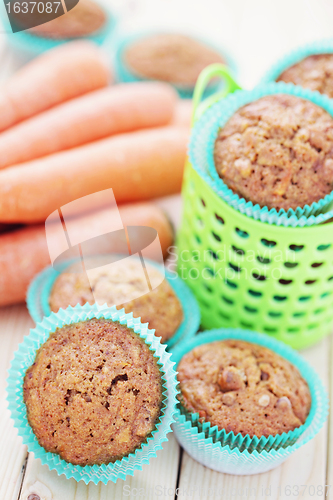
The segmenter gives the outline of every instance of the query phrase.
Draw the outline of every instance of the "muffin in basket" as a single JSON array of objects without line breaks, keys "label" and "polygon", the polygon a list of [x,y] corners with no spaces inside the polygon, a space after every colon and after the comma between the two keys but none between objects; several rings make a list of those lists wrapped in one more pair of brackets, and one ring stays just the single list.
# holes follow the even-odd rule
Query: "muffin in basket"
[{"label": "muffin in basket", "polygon": [[327,111],[309,100],[293,95],[279,93],[265,96],[238,109],[219,132],[215,142],[214,159],[217,171],[224,182],[232,191],[246,200],[263,207],[288,210],[306,206],[319,201],[332,192],[333,186],[333,118]]}]

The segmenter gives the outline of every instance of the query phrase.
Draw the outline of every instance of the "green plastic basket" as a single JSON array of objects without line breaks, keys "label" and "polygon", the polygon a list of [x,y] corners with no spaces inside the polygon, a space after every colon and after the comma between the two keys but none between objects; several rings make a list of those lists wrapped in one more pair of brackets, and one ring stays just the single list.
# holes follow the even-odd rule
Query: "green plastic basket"
[{"label": "green plastic basket", "polygon": [[[315,343],[333,330],[333,222],[305,227],[287,227],[270,224],[248,217],[226,203],[191,165],[188,161],[186,166],[182,194],[184,203],[182,223],[177,238],[179,275],[192,289],[199,303],[202,316],[202,326],[207,329],[222,327],[246,328],[266,333],[298,349],[303,348]],[[218,75],[216,65],[206,69],[203,78],[199,78],[195,96],[196,117],[222,96],[199,104],[203,88],[208,80],[209,72],[211,77]],[[230,84],[229,89],[232,93],[239,86]]]}]

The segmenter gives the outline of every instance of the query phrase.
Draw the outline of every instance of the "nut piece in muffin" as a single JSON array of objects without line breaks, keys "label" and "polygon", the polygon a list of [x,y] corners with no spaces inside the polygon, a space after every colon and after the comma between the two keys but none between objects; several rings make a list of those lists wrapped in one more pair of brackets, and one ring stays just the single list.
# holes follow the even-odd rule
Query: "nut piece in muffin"
[{"label": "nut piece in muffin", "polygon": [[[132,312],[135,318],[141,317],[142,323],[149,322],[149,329],[156,329],[156,335],[162,338],[163,343],[169,339],[177,330],[183,319],[183,312],[180,302],[172,288],[166,279],[157,287],[150,291],[140,261],[129,261],[125,259],[117,262],[117,266],[96,268],[89,271],[89,281],[85,272],[75,272],[74,268],[70,267],[59,276],[53,286],[49,299],[49,304],[52,311],[57,313],[60,308],[66,309],[69,305],[74,306],[78,304],[83,305],[87,303],[92,304],[96,302],[101,305],[105,303],[111,306],[115,304],[119,310],[124,307],[126,313]],[[161,282],[161,275],[155,268],[147,265],[150,281]],[[138,298],[129,300],[133,295]]]},{"label": "nut piece in muffin", "polygon": [[66,461],[81,466],[113,462],[131,453],[143,443],[155,428],[162,406],[162,380],[156,359],[146,343],[131,329],[116,322],[96,318],[70,325],[57,329],[39,349],[34,364],[27,370],[24,380],[24,399],[27,409],[28,420],[41,446],[47,451],[58,454]]},{"label": "nut piece in muffin", "polygon": [[199,75],[204,68],[210,64],[215,63],[225,63],[224,59],[214,50],[202,43],[190,37],[179,34],[155,34],[157,35],[148,36],[134,42],[125,49],[123,57],[125,63],[131,71],[139,77],[156,80],[160,80],[179,85],[193,87]]},{"label": "nut piece in muffin", "polygon": [[269,208],[284,209],[303,207],[319,201],[333,190],[333,119],[325,110],[309,101],[286,93],[266,96],[239,109],[219,132],[215,143],[214,158],[217,172],[230,189],[246,200]]},{"label": "nut piece in muffin", "polygon": [[210,422],[212,426],[217,425],[219,429],[238,434],[260,437],[286,433],[304,424],[310,410],[311,398],[307,384],[295,367],[286,360],[265,347],[237,340],[227,340],[214,342],[198,346],[183,357],[177,368],[181,394],[180,398],[183,405],[188,411],[198,412],[201,418]]},{"label": "nut piece in muffin", "polygon": [[[28,32],[37,36],[55,39],[66,39],[84,37],[96,33],[102,29],[106,22],[106,16],[105,12],[98,4],[91,0],[80,0],[79,3],[65,14],[45,23],[29,29]],[[16,24],[22,28],[32,26],[38,13],[30,12],[26,14],[22,9],[19,13],[13,14]]]},{"label": "nut piece in muffin", "polygon": [[287,83],[291,83],[328,95],[331,99],[333,96],[333,54],[317,54],[309,56],[287,69],[278,77],[277,81],[283,81]]}]

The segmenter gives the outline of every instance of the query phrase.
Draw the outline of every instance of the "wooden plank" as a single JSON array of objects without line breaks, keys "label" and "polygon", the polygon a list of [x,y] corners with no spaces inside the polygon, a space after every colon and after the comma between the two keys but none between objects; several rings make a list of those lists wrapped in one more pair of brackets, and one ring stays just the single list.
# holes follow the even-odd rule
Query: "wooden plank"
[{"label": "wooden plank", "polygon": [[17,436],[17,432],[13,425],[5,398],[5,392],[7,373],[13,354],[24,335],[28,333],[33,324],[32,320],[29,316],[25,306],[14,306],[0,309],[0,448],[1,452],[0,457],[0,498],[7,500],[17,500],[20,490],[27,453],[26,447],[22,445],[22,440]]},{"label": "wooden plank", "polygon": [[144,465],[142,471],[137,471],[133,477],[128,477],[126,481],[119,480],[116,484],[110,482],[106,485],[100,484],[96,485],[92,484],[85,485],[82,481],[78,483],[73,479],[68,480],[63,476],[58,476],[55,471],[50,471],[47,466],[42,466],[40,460],[37,460],[29,453],[28,463],[21,494],[20,500],[26,500],[30,494],[35,493],[43,500],[120,500],[128,498],[140,497],[146,500],[154,500],[155,498],[166,499],[175,498],[169,494],[175,490],[177,478],[179,457],[179,447],[173,435],[169,434],[169,441],[164,443],[163,450],[158,450],[156,458],[152,459],[149,465]]},{"label": "wooden plank", "polygon": [[329,372],[330,382],[329,387],[330,403],[331,403],[329,424],[328,443],[328,449],[327,472],[326,478],[327,492],[326,490],[328,500],[333,500],[333,407],[332,409],[333,401],[333,335],[330,339],[329,352],[329,357],[330,361]]},{"label": "wooden plank", "polygon": [[[187,453],[184,453],[181,468],[178,499],[190,498],[194,500],[203,499],[231,499],[235,500],[248,498],[261,500],[266,497],[272,500],[279,500],[291,498],[297,498],[309,500],[315,498],[325,498],[319,494],[325,483],[326,479],[327,445],[327,426],[310,442],[295,453],[283,464],[274,470],[263,474],[251,476],[234,476],[213,471],[201,465],[190,457]],[[307,361],[315,368],[327,386],[329,378],[329,345],[332,339],[324,339],[320,344],[302,352]]]}]

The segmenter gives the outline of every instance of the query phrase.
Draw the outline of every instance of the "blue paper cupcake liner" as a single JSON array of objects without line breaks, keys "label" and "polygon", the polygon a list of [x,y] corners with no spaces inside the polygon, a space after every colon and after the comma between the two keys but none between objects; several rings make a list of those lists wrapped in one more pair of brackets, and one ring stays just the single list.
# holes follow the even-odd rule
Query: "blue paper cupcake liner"
[{"label": "blue paper cupcake liner", "polygon": [[278,60],[267,72],[262,79],[261,83],[275,82],[280,75],[287,69],[311,55],[322,54],[328,54],[333,53],[333,39],[325,39],[306,44],[302,46],[295,49]]},{"label": "blue paper cupcake liner", "polygon": [[[130,35],[126,37],[119,38],[115,43],[116,47],[114,59],[114,64],[116,76],[118,81],[127,83],[132,82],[144,81],[148,80],[137,75],[128,68],[123,59],[123,54],[126,48],[137,41],[148,36],[158,34],[155,32],[147,32],[143,33],[138,33]],[[228,53],[227,55],[224,49],[219,48],[206,41],[196,37],[196,39],[217,52],[223,57],[228,68],[234,73],[236,73],[236,67],[235,63]],[[192,98],[194,90],[194,86],[189,87],[175,84],[171,84],[176,90],[181,98],[187,99]],[[223,82],[216,83],[213,83],[206,89],[203,97],[208,97],[212,95],[223,88]]]},{"label": "blue paper cupcake liner", "polygon": [[322,199],[309,205],[286,211],[282,209],[278,211],[274,208],[263,207],[246,200],[235,193],[226,185],[217,172],[214,161],[214,146],[219,131],[239,108],[264,96],[278,94],[289,94],[308,100],[321,107],[333,117],[333,101],[326,96],[294,85],[281,82],[277,83],[270,83],[257,87],[251,91],[245,91],[239,90],[213,105],[198,119],[193,128],[189,148],[189,158],[193,167],[203,179],[213,190],[219,196],[235,209],[248,216],[266,223],[287,226],[297,227],[309,226],[325,222],[333,217],[333,191]]},{"label": "blue paper cupcake liner", "polygon": [[[129,475],[133,476],[135,470],[142,470],[142,465],[148,463],[151,458],[156,456],[156,451],[162,448],[162,443],[167,440],[167,435],[171,430],[171,425],[174,420],[177,390],[176,385],[176,374],[173,368],[174,364],[170,359],[170,355],[165,351],[165,347],[154,334],[154,330],[149,330],[146,324],[142,324],[139,319],[134,319],[132,314],[125,314],[124,310],[119,311],[114,307],[100,306],[78,305],[52,314],[36,326],[18,347],[8,373],[7,386],[7,398],[10,410],[15,426],[27,447],[29,452],[31,452],[52,470],[56,470],[59,475],[63,474],[68,478],[73,478],[77,481],[83,480],[86,484],[111,481],[116,482],[119,478],[124,479]],[[40,446],[34,433],[27,420],[26,408],[23,398],[23,382],[26,371],[35,360],[36,352],[40,347],[56,329],[68,324],[86,320],[92,318],[104,318],[119,322],[133,329],[147,344],[158,360],[163,382],[163,404],[160,417],[155,429],[142,445],[134,452],[114,463],[82,467],[68,463],[55,454],[46,451]]]},{"label": "blue paper cupcake liner", "polygon": [[81,40],[83,39],[91,41],[100,46],[104,43],[111,33],[113,33],[117,24],[117,19],[115,15],[106,8],[104,4],[101,6],[106,14],[106,20],[104,26],[96,32],[84,37],[79,37],[60,39],[54,39],[36,35],[26,30],[15,33],[13,33],[9,22],[7,14],[5,9],[0,9],[0,17],[1,23],[6,30],[8,41],[13,48],[23,53],[28,57],[34,57],[40,55],[46,51],[74,40]]},{"label": "blue paper cupcake liner", "polygon": [[312,398],[310,412],[304,425],[293,431],[266,438],[250,438],[250,437],[218,430],[217,426],[211,426],[209,422],[200,422],[198,414],[185,411],[179,403],[173,428],[180,443],[192,457],[212,469],[233,474],[252,474],[267,471],[283,462],[289,455],[316,435],[325,423],[328,413],[328,400],[326,391],[319,377],[310,365],[295,351],[283,343],[277,341],[265,335],[250,331],[237,329],[218,329],[204,332],[199,334],[194,338],[176,348],[171,358],[176,364],[176,368],[183,356],[197,346],[219,340],[234,339],[242,340],[264,346],[286,359],[296,367],[308,384]]},{"label": "blue paper cupcake liner", "polygon": [[[173,289],[181,304],[184,316],[181,324],[172,337],[165,342],[168,350],[179,342],[194,336],[199,328],[201,319],[199,306],[190,288],[174,273],[170,273],[160,265],[153,261],[145,259],[147,263],[154,267],[162,273],[165,272],[165,276],[170,285]],[[55,281],[61,273],[71,264],[76,261],[71,260],[63,263],[57,272],[52,266],[49,266],[36,276],[30,285],[27,294],[27,307],[32,318],[36,323],[42,320],[43,317],[50,315],[51,311],[49,304],[49,297]]]}]

